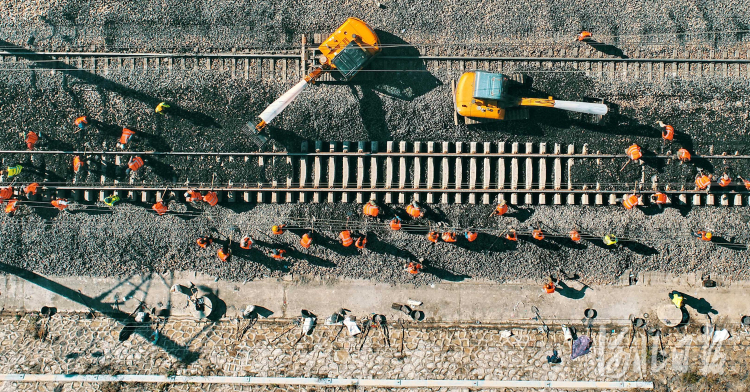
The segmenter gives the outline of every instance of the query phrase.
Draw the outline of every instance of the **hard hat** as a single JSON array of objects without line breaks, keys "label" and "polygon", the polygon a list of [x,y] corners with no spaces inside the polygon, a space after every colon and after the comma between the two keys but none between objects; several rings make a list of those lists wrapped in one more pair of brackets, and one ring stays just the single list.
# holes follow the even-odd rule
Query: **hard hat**
[{"label": "hard hat", "polygon": [[711,239],[712,238],[712,234],[711,232],[707,232],[705,235],[705,236],[707,239]]},{"label": "hard hat", "polygon": [[185,196],[186,198],[190,196],[189,190],[188,192],[187,190],[184,194],[184,198]]},{"label": "hard hat", "polygon": [[279,230],[279,226],[275,225],[272,227],[273,232],[274,231],[278,231]]}]

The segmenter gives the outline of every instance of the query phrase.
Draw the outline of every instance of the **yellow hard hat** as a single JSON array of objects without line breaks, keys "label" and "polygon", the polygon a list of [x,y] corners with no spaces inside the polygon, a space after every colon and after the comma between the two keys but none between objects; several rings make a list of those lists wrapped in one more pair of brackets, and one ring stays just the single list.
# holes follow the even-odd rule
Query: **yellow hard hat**
[{"label": "yellow hard hat", "polygon": [[705,236],[707,239],[711,239],[712,238],[712,234],[711,232],[707,232],[705,235]]},{"label": "yellow hard hat", "polygon": [[272,231],[277,231],[279,230],[279,226],[275,225],[272,227]]}]

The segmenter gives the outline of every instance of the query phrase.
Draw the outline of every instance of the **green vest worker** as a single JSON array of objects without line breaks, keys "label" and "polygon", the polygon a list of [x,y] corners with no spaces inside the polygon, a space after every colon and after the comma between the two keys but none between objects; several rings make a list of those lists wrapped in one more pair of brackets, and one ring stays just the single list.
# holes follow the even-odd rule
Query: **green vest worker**
[{"label": "green vest worker", "polygon": [[618,240],[616,236],[612,234],[608,234],[604,236],[603,241],[605,245],[610,246],[614,245],[618,243]]},{"label": "green vest worker", "polygon": [[120,197],[117,195],[110,195],[104,199],[104,203],[109,206],[113,206],[120,201]]},{"label": "green vest worker", "polygon": [[15,165],[17,166],[9,167],[7,168],[8,176],[9,179],[20,174],[22,170],[22,166],[20,165]]}]

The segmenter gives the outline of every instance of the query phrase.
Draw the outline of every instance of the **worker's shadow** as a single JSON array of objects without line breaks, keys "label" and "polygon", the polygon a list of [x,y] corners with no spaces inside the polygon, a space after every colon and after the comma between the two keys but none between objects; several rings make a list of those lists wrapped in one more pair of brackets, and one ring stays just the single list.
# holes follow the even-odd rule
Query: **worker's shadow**
[{"label": "worker's shadow", "polygon": [[556,283],[556,291],[562,296],[570,299],[577,300],[584,298],[585,292],[589,287],[583,283],[581,289],[575,289],[569,286],[561,280]]},{"label": "worker's shadow", "polygon": [[657,170],[657,172],[663,172],[666,165],[666,160],[657,158],[657,153],[641,145],[641,151],[643,155],[642,159],[645,165],[653,168]]},{"label": "worker's shadow", "polygon": [[460,282],[471,278],[471,276],[463,274],[457,274],[442,268],[436,267],[428,263],[424,263],[425,267],[423,273],[430,274],[442,280],[452,282]]},{"label": "worker's shadow", "polygon": [[550,237],[550,241],[554,242],[558,244],[562,247],[568,248],[576,250],[582,250],[587,249],[587,245],[582,242],[576,242],[569,238]]},{"label": "worker's shadow", "polygon": [[712,242],[718,246],[733,250],[738,250],[736,251],[744,250],[748,250],[748,245],[741,243],[737,243],[722,236],[718,236],[714,235],[712,238]]},{"label": "worker's shadow", "polygon": [[561,246],[556,243],[550,241],[546,238],[540,241],[535,239],[530,235],[519,235],[519,239],[523,239],[523,240],[536,246],[542,249],[553,251],[561,250]]},{"label": "worker's shadow", "polygon": [[418,258],[408,250],[397,247],[391,244],[387,241],[381,241],[379,234],[375,233],[370,233],[371,242],[368,242],[368,249],[375,253],[385,254],[400,258],[412,260],[416,260]]},{"label": "worker's shadow", "polygon": [[678,291],[671,292],[680,294],[683,298],[683,304],[694,309],[694,310],[700,314],[708,315],[713,314],[718,314],[718,311],[714,309],[708,301],[703,298],[697,298]]},{"label": "worker's shadow", "polygon": [[497,240],[497,237],[484,233],[478,233],[477,239],[473,242],[469,242],[466,238],[464,233],[458,233],[458,241],[452,244],[457,247],[471,251],[477,252],[485,250],[493,241]]},{"label": "worker's shadow", "polygon": [[621,243],[623,247],[628,249],[635,253],[645,256],[651,256],[659,254],[659,251],[656,249],[647,245],[631,240],[627,240],[622,242]]},{"label": "worker's shadow", "polygon": [[[316,244],[331,250],[343,256],[354,256],[360,253],[358,249],[353,244],[348,247],[343,246],[338,239],[332,239],[328,237],[324,236],[318,236],[315,238]],[[354,233],[352,233],[352,240],[356,242],[357,235]],[[371,243],[368,242],[368,248]]]},{"label": "worker's shadow", "polygon": [[160,159],[156,158],[156,156],[149,156],[147,164],[155,175],[166,180],[170,182],[174,181],[177,177],[177,173],[171,165],[163,163]]},{"label": "worker's shadow", "polygon": [[645,215],[649,216],[653,216],[664,213],[666,207],[659,207],[659,206],[655,204],[651,204],[647,206],[642,206],[639,208],[644,214]]},{"label": "worker's shadow", "polygon": [[505,214],[504,216],[516,218],[519,222],[523,222],[527,220],[534,214],[535,210],[532,208],[521,208],[519,207],[514,210]]},{"label": "worker's shadow", "polygon": [[591,46],[594,49],[599,52],[603,53],[607,55],[614,56],[624,59],[629,58],[621,49],[613,45],[597,41],[593,39],[586,39],[584,42]]},{"label": "worker's shadow", "polygon": [[295,250],[287,248],[287,255],[290,257],[301,260],[304,260],[313,265],[324,268],[331,268],[336,267],[336,264],[328,260],[309,254],[305,253]]}]

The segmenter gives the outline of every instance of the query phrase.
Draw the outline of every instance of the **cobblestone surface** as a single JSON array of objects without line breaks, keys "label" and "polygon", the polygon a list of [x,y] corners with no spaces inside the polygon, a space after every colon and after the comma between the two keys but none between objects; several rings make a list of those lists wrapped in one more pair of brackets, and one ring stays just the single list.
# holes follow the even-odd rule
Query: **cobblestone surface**
[{"label": "cobblestone surface", "polygon": [[[241,338],[237,339],[238,321],[231,321],[213,324],[171,320],[160,328],[162,336],[155,346],[136,334],[123,343],[118,340],[121,325],[102,316],[93,319],[64,314],[54,316],[48,321],[46,338],[40,341],[38,332],[47,321],[31,315],[16,318],[6,316],[0,320],[0,372],[7,373],[206,375],[239,376],[439,379],[653,381],[660,387],[672,381],[685,379],[685,375],[736,374],[747,368],[750,335],[742,331],[733,331],[734,336],[722,345],[705,345],[706,340],[696,328],[688,327],[682,331],[664,335],[664,360],[657,357],[659,342],[639,332],[629,349],[630,330],[610,329],[605,326],[594,326],[592,353],[570,360],[570,348],[558,326],[553,326],[548,340],[537,328],[497,326],[441,327],[414,324],[405,326],[404,333],[395,322],[390,328],[390,346],[381,329],[373,329],[360,349],[361,340],[343,333],[337,336],[338,326],[318,326],[311,335],[300,338],[300,327],[294,327],[284,335],[291,325],[285,322],[260,321]],[[1,386],[1,390],[166,390],[203,390],[197,386],[69,384],[59,386],[28,383]],[[173,340],[172,353],[178,346],[195,353],[181,362],[161,348],[167,339]],[[556,348],[563,361],[558,365],[549,365],[545,359]],[[214,385],[211,390],[242,390],[238,387]],[[500,330],[512,330],[513,336],[502,337]]]}]

